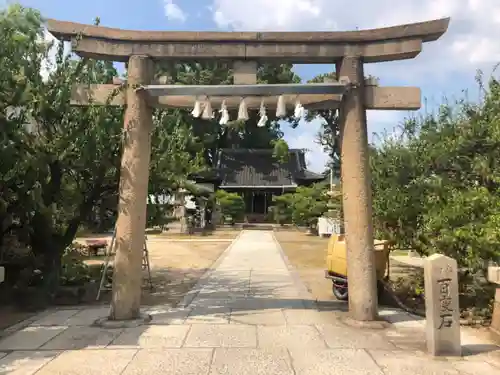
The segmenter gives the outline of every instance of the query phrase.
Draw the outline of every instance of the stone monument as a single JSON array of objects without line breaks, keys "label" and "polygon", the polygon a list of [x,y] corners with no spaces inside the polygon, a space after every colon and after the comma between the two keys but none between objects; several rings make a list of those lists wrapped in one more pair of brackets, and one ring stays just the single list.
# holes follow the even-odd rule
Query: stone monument
[{"label": "stone monument", "polygon": [[458,281],[457,264],[456,260],[441,254],[434,254],[425,259],[424,264],[425,297],[426,311],[426,329],[427,347],[429,354],[436,356],[461,356],[460,317],[458,295]]},{"label": "stone monument", "polygon": [[496,266],[488,266],[488,273],[487,278],[489,282],[497,285],[496,288],[493,307],[492,322],[491,320],[490,330],[494,332],[498,336],[500,336],[500,267]]}]

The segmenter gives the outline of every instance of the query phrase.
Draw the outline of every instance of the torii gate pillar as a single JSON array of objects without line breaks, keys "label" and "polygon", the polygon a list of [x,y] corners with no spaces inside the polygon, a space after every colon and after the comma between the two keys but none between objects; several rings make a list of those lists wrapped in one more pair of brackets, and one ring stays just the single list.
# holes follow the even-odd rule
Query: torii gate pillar
[{"label": "torii gate pillar", "polygon": [[345,95],[343,104],[340,108],[341,164],[341,183],[343,194],[343,204],[347,251],[347,268],[349,288],[349,311],[352,318],[359,321],[374,321],[378,316],[377,285],[373,245],[372,198],[367,127],[364,93],[364,75],[362,58],[354,56],[345,56],[337,66],[337,75],[342,76],[347,76],[354,85]]},{"label": "torii gate pillar", "polygon": [[152,110],[147,101],[147,95],[143,92],[134,90],[138,85],[149,84],[152,78],[153,70],[153,63],[147,56],[131,56],[128,63],[128,77],[126,95],[126,108],[123,132],[123,150],[120,175],[118,217],[116,225],[116,253],[114,263],[113,285],[110,318],[114,320],[127,320],[136,319],[140,314],[140,309],[142,278],[142,251],[144,244],[144,230],[146,226],[146,214],[151,146]]}]

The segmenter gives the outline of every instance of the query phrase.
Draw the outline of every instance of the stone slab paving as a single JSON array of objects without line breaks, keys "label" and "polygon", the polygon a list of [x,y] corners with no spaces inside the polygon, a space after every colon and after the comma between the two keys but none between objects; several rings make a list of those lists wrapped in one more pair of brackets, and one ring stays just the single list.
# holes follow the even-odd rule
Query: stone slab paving
[{"label": "stone slab paving", "polygon": [[462,338],[465,357],[434,359],[425,354],[424,320],[394,309],[381,309],[380,314],[389,324],[378,329],[356,328],[347,319],[346,304],[342,302],[316,303],[290,267],[271,231],[243,231],[224,253],[215,266],[188,295],[180,307],[155,306],[145,309],[154,318],[150,324],[133,328],[105,329],[94,326],[94,320],[108,315],[108,307],[84,307],[48,311],[10,330],[11,334],[0,340],[0,375],[50,375],[54,374],[71,375],[103,374],[110,375],[161,374],[190,375],[207,374],[264,375],[320,375],[324,374],[375,375],[500,375],[500,349],[495,345],[475,336],[472,329],[463,329]]}]

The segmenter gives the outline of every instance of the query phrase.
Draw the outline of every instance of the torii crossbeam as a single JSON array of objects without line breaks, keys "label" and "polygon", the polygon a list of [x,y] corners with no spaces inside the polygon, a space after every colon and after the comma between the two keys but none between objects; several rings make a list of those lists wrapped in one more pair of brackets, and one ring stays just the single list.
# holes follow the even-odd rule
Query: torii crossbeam
[{"label": "torii crossbeam", "polygon": [[[125,127],[126,134],[122,159],[119,212],[116,232],[117,246],[110,320],[128,320],[140,317],[141,252],[146,222],[146,208],[150,151],[150,136],[153,107],[192,107],[199,94],[211,95],[211,103],[225,101],[229,108],[235,108],[239,99],[232,94],[249,94],[247,105],[251,108],[258,108],[263,100],[269,108],[277,101],[277,96],[284,94],[288,106],[300,92],[300,99],[305,108],[327,108],[340,110],[343,203],[347,246],[349,291],[349,310],[353,319],[360,321],[376,320],[378,314],[373,246],[372,211],[366,116],[366,109],[413,110],[421,108],[420,89],[411,87],[379,87],[364,80],[363,64],[415,58],[421,51],[424,43],[438,40],[448,30],[449,18],[438,20],[370,30],[335,32],[156,32],[124,30],[52,20],[47,21],[48,30],[57,38],[72,42],[73,51],[84,57],[124,62],[128,63],[128,82],[91,86],[76,86],[72,103],[76,105],[101,104],[126,105]],[[235,87],[218,86],[210,87],[174,87],[153,81],[153,63],[160,60],[179,61],[224,60],[233,62]],[[256,85],[257,64],[264,61],[308,64],[327,63],[336,65],[337,81],[317,86],[312,85],[272,86]],[[125,88],[109,101],[109,95],[119,87]]]}]

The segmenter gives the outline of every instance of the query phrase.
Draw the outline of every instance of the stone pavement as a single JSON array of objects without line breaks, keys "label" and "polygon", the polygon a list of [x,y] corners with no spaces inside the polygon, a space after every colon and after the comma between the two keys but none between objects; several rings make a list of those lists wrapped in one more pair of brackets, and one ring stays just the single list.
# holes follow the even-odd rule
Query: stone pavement
[{"label": "stone pavement", "polygon": [[425,347],[423,321],[397,310],[381,309],[381,316],[391,323],[379,324],[372,328],[356,328],[347,318],[345,303],[315,303],[303,285],[290,268],[271,232],[257,231],[243,231],[222,256],[213,269],[186,298],[181,307],[156,306],[145,310],[154,317],[150,324],[134,328],[106,329],[93,326],[95,320],[107,315],[107,308],[79,308],[48,311],[11,330],[12,334],[0,341],[0,375],[78,375],[97,374],[116,375],[157,374],[196,375],[201,374],[276,375],[320,375],[324,374],[375,375],[476,375],[500,375],[500,352],[494,344],[474,336],[473,330],[464,330],[463,339],[465,357],[461,358],[434,359],[424,354]]}]

